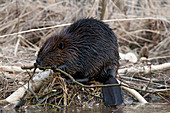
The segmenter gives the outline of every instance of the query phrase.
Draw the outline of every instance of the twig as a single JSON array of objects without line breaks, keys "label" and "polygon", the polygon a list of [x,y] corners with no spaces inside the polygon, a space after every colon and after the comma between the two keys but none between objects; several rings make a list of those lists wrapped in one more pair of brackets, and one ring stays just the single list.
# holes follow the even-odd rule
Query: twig
[{"label": "twig", "polygon": [[106,6],[107,4],[107,0],[102,0],[101,3],[101,7],[102,7],[100,16],[100,20],[103,20],[105,15]]},{"label": "twig", "polygon": [[17,53],[18,47],[21,39],[20,38],[20,37],[15,38],[17,39],[17,40],[14,52],[14,56],[18,56],[16,55]]},{"label": "twig", "polygon": [[161,97],[160,93],[156,93],[156,94],[168,103],[170,104],[170,101],[169,101],[162,96]]},{"label": "twig", "polygon": [[[148,83],[149,80],[145,79],[145,80],[139,78],[127,77],[126,77],[119,75],[120,78],[126,80],[132,81],[136,81],[146,83]],[[159,85],[162,86],[162,84],[156,83],[152,80],[153,81],[149,84],[155,85]]]},{"label": "twig", "polygon": [[[145,67],[138,67],[134,68],[134,67],[129,68],[119,69],[118,72],[119,74],[134,73],[142,73],[146,74],[150,73],[150,70],[148,66],[143,66]],[[169,69],[170,67],[170,63],[163,63],[165,64],[155,65],[151,65],[152,69],[151,67],[151,71],[157,71],[165,69]]]},{"label": "twig", "polygon": [[28,81],[28,87],[24,94],[22,98],[20,98],[19,102],[17,104],[14,108],[14,109],[18,109],[25,104],[26,101],[25,98],[28,93],[29,90],[34,96],[35,96],[37,101],[38,101],[38,97],[30,87],[29,83],[30,85],[30,79],[31,81],[33,77],[37,68],[37,65],[34,64],[34,69],[32,75],[31,75],[28,73],[30,76],[29,80]]},{"label": "twig", "polygon": [[[28,44],[30,44],[31,46],[34,47],[36,50],[39,50],[39,48],[35,44],[32,44],[31,42],[25,39],[25,37],[22,36],[22,35],[18,35],[18,38],[21,38],[23,42],[26,42],[25,45],[29,46]],[[28,44],[27,43],[28,43]]]},{"label": "twig", "polygon": [[[20,22],[19,14],[18,1],[16,0],[16,11],[18,20],[17,25],[17,34],[19,31],[19,20]],[[14,56],[16,56],[18,48],[20,41],[20,37],[18,37],[16,36],[17,41],[14,52]]]},{"label": "twig", "polygon": [[[149,103],[136,90],[139,90],[135,88],[131,88],[127,84],[124,83],[122,83],[124,86],[121,87],[125,90],[132,94],[134,97],[136,97],[139,101],[143,103]],[[121,83],[120,81],[118,80],[119,83]],[[135,89],[135,90],[134,90]],[[144,92],[145,92],[145,91]]]},{"label": "twig", "polygon": [[147,86],[145,90],[148,90],[148,88],[150,85],[152,78],[151,68],[151,64],[149,64],[150,70],[150,79]]},{"label": "twig", "polygon": [[163,89],[155,90],[155,92],[161,92],[170,91],[170,88],[166,89]]}]

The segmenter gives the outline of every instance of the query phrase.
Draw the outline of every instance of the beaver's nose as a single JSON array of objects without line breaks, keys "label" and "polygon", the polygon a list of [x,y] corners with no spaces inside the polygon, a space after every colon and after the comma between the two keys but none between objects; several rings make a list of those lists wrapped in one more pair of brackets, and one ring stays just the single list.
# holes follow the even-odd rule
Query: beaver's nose
[{"label": "beaver's nose", "polygon": [[37,64],[40,64],[40,58],[37,58],[36,61]]}]

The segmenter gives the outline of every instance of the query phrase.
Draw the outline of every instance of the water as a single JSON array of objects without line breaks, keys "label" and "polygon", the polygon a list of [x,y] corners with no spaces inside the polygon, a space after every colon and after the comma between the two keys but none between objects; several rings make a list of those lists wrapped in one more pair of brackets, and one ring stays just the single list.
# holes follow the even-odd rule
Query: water
[{"label": "water", "polygon": [[15,111],[14,109],[6,108],[0,108],[0,113],[170,113],[170,104],[144,104],[146,105],[141,104],[137,104],[135,105],[131,105],[121,106],[120,105],[118,109],[102,106],[86,107],[73,107],[72,105],[71,109],[67,110],[68,111],[64,110],[59,111],[52,109],[54,110],[42,109],[33,109],[33,108],[18,110],[20,111]]}]

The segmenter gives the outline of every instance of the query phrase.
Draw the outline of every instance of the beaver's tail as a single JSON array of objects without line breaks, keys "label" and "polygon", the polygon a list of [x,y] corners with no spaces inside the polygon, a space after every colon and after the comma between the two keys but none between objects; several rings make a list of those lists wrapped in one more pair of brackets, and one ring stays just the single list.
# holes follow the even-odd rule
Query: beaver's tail
[{"label": "beaver's tail", "polygon": [[[121,105],[123,103],[124,99],[124,95],[122,91],[122,88],[119,86],[114,86],[112,87],[103,87],[102,89],[103,93],[103,97],[105,105],[108,106],[112,106]],[[103,84],[118,84],[118,82],[115,77],[111,77]]]}]

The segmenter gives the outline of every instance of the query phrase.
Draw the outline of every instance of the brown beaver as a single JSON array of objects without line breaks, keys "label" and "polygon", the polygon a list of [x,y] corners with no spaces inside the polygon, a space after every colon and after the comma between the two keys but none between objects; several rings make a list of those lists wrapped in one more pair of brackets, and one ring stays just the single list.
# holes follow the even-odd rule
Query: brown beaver
[{"label": "brown beaver", "polygon": [[[115,77],[117,73],[116,73],[119,66],[119,59],[118,46],[117,39],[112,30],[108,25],[103,22],[102,21],[91,18],[87,18],[85,19],[81,19],[76,21],[61,32],[57,35],[53,36],[48,39],[47,40],[40,50],[36,61],[38,65],[43,66],[54,66],[54,65],[70,74],[75,78],[87,78],[90,80],[95,80],[105,84],[118,84],[118,83]],[[120,86],[115,86],[117,87],[108,87],[102,88],[104,100],[105,105],[108,106],[120,105],[123,101],[123,95],[122,90]]]}]

